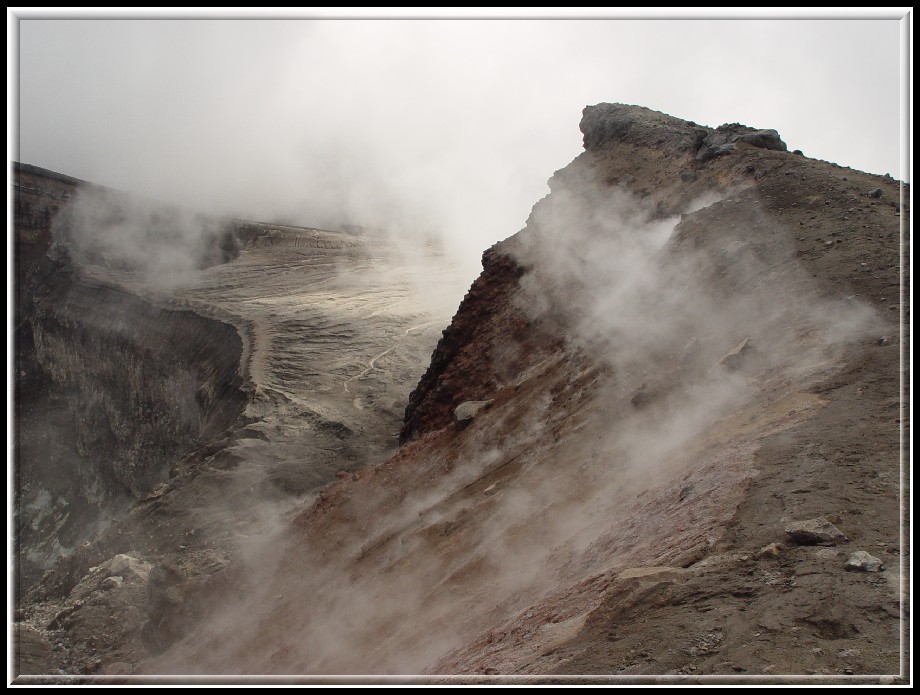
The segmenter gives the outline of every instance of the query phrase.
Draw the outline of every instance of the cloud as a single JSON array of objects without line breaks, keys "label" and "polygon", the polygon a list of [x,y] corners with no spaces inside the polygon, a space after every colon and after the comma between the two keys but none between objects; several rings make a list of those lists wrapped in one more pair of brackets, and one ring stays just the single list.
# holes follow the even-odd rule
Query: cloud
[{"label": "cloud", "polygon": [[607,101],[636,103],[713,126],[729,120],[778,129],[793,149],[870,171],[898,173],[898,25],[897,21],[431,20],[114,21],[25,19],[20,24],[20,160],[100,183],[212,212],[321,226],[349,223],[388,229],[400,235],[434,236],[475,275],[481,250],[521,228],[532,202],[545,193],[546,173],[567,163],[581,149],[577,123],[583,105]]}]

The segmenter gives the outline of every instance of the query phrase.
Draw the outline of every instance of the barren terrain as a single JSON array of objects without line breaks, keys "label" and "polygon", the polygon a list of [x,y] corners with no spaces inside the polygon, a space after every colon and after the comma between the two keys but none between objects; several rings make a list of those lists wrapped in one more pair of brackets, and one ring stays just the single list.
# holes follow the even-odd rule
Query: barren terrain
[{"label": "barren terrain", "polygon": [[[186,312],[234,329],[239,338],[239,415],[194,433],[195,445],[169,465],[169,478],[50,570],[20,601],[20,673],[117,676],[261,675],[300,678],[412,676],[428,681],[744,682],[779,679],[889,683],[906,681],[909,556],[907,529],[906,407],[909,187],[789,151],[776,133],[732,124],[715,130],[638,107],[604,103],[584,110],[585,152],[553,176],[522,231],[485,252],[481,273],[448,325],[448,300],[457,283],[445,259],[431,255],[436,271],[420,275],[379,240],[323,231],[246,223],[236,231],[238,254],[162,283],[135,271],[93,266],[92,281],[141,298],[159,311]],[[810,538],[797,528],[819,519],[837,535]],[[22,309],[36,336],[47,312]],[[472,420],[455,421],[454,409],[471,401]],[[860,550],[877,562],[845,567]],[[62,306],[39,290],[37,307]]]}]

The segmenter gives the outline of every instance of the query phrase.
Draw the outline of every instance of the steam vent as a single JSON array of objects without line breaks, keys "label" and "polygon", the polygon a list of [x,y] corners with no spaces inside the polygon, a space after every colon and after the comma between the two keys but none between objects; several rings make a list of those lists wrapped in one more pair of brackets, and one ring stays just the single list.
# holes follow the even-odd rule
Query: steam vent
[{"label": "steam vent", "polygon": [[775,131],[730,123],[713,129],[637,106],[598,104],[583,112],[584,151],[549,179],[550,194],[535,204],[524,228],[483,253],[483,269],[458,308],[433,300],[462,280],[447,256],[427,258],[428,284],[379,236],[203,216],[28,165],[15,164],[15,522],[14,671],[21,683],[188,681],[188,676],[283,676],[282,683],[339,675],[343,682],[530,682],[748,682],[750,678],[851,683],[900,683],[909,557],[901,540],[903,504],[901,350],[907,305],[909,185],[805,157]]}]

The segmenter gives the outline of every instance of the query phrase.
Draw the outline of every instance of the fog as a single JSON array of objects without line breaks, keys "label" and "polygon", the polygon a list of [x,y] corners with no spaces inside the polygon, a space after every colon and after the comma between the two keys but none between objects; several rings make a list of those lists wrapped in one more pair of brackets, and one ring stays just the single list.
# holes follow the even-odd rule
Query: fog
[{"label": "fog", "polygon": [[192,278],[199,269],[229,260],[239,252],[240,241],[233,236],[234,226],[233,220],[204,215],[188,209],[137,196],[133,196],[102,187],[90,186],[77,189],[72,199],[52,221],[53,238],[58,247],[54,252],[65,246],[68,253],[82,265],[95,266],[111,271],[127,271],[136,276],[134,280],[164,288],[178,286]]},{"label": "fog", "polygon": [[777,129],[793,149],[875,173],[899,174],[899,23],[895,20],[270,20],[63,20],[26,18],[20,21],[18,159],[87,180],[212,213],[321,227],[348,224],[388,230],[395,237],[436,237],[475,276],[482,249],[520,229],[532,203],[546,192],[546,177],[581,151],[577,123],[584,105],[607,101],[638,104],[711,126],[733,121]]}]

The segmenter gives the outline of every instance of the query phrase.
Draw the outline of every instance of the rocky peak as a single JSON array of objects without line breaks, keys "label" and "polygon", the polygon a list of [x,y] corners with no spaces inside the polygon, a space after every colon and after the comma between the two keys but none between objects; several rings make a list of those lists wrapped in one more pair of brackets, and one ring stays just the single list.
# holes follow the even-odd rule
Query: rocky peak
[{"label": "rocky peak", "polygon": [[715,129],[703,126],[643,107],[616,103],[603,103],[584,108],[580,128],[584,136],[583,143],[588,152],[600,151],[615,142],[657,149],[671,155],[695,153],[697,161],[703,162],[735,150],[738,142],[759,148],[781,151],[786,151],[787,147],[775,129],[758,129],[737,123],[724,124]]},{"label": "rocky peak", "polygon": [[602,103],[585,107],[580,125],[585,149],[589,151],[600,150],[612,142],[625,141],[635,145],[661,148],[675,152],[696,152],[712,129],[647,108],[617,103]]}]

